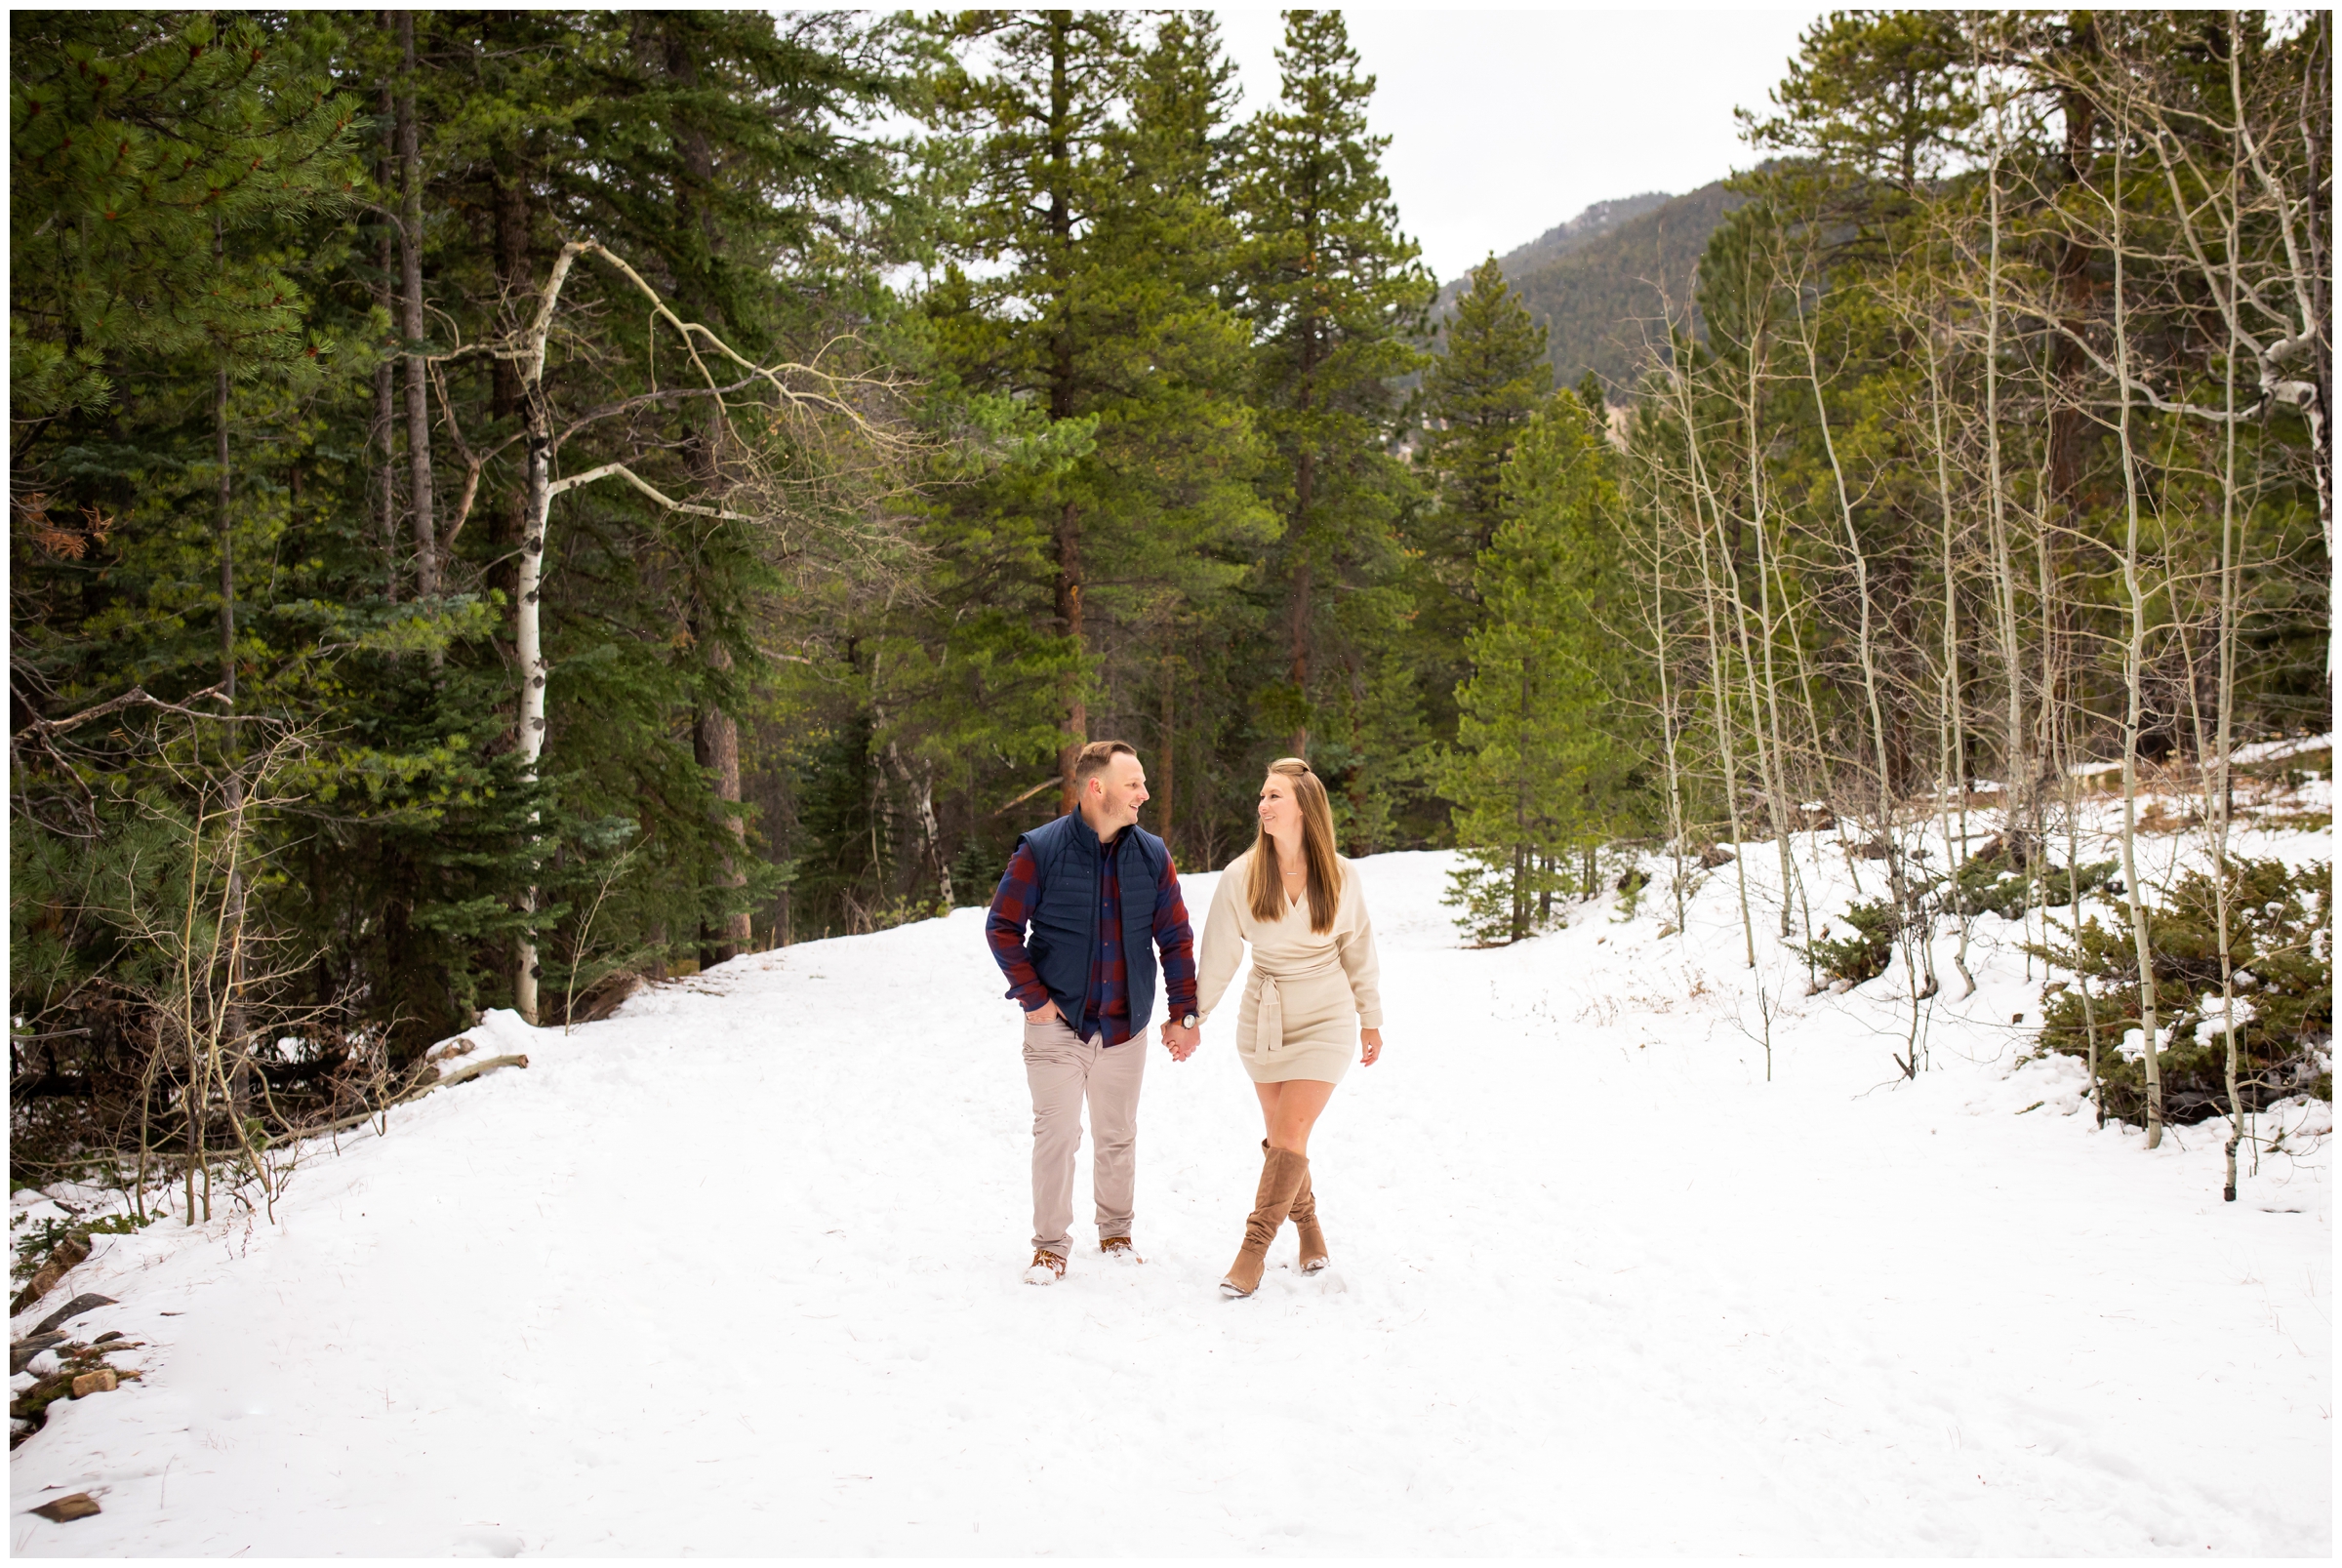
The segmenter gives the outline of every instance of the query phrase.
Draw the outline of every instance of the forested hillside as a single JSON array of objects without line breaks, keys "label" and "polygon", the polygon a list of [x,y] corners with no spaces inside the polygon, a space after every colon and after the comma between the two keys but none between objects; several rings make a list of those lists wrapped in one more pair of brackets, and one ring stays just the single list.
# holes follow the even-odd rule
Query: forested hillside
[{"label": "forested hillside", "polygon": [[[1590,373],[1597,377],[1611,400],[1626,402],[1655,343],[1665,342],[1670,300],[1680,313],[1694,298],[1694,271],[1712,234],[1741,198],[1721,180],[1676,198],[1654,193],[1601,203],[1497,261],[1502,274],[1548,336],[1547,359],[1558,384],[1574,385]],[[1470,284],[1461,279],[1443,289],[1439,302],[1443,313]]]},{"label": "forested hillside", "polygon": [[[1215,868],[1246,845],[1262,764],[1301,752],[1329,783],[1347,853],[1461,847],[1456,907],[1474,941],[1516,941],[1616,877],[1620,845],[1662,846],[1683,881],[1741,844],[1825,822],[1878,861],[1866,943],[1906,956],[1984,905],[2072,907],[2102,887],[2106,941],[2051,960],[2075,976],[2073,1041],[2120,1114],[2160,1121],[2160,1056],[2100,1049],[2136,1019],[2151,1039],[2265,977],[2214,960],[2245,883],[2206,883],[2212,948],[2167,978],[2136,867],[2092,870],[2059,848],[2079,766],[2113,761],[2126,811],[2154,767],[2193,771],[2202,833],[2224,832],[2220,768],[2237,743],[2321,724],[2330,694],[2330,17],[1859,13],[1820,20],[1750,140],[1757,173],[1544,241],[1545,265],[1479,268],[1442,320],[1367,127],[1375,88],[1335,12],[1288,12],[1276,84],[1252,83],[1245,116],[1208,13],[50,13],[11,19],[12,1157],[24,1171],[178,1149],[189,1174],[378,1106],[417,1082],[424,1049],[495,1005],[546,1025],[600,1015],[636,985],[798,939],[891,927],[985,899],[1017,835],[1062,809],[1064,758],[1086,738],[1132,741],[1179,864]],[[2313,998],[2188,1049],[2230,1108],[2315,1065],[2331,1020]],[[1896,848],[1912,814],[1944,826],[1933,866]],[[1798,930],[1823,981],[1828,915]]]},{"label": "forested hillside", "polygon": [[[1535,239],[1496,258],[1506,278],[1515,281],[1608,234],[1634,219],[1667,204],[1672,198],[1668,193],[1656,191],[1595,203],[1576,216],[1547,230]],[[1469,277],[1444,284],[1435,303],[1435,313],[1443,317],[1469,286]]]}]

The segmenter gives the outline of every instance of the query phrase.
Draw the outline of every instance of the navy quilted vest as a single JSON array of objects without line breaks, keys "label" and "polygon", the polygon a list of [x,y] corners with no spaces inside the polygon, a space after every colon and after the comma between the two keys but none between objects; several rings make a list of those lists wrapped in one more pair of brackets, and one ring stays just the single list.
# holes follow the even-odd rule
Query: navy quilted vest
[{"label": "navy quilted vest", "polygon": [[[1056,1006],[1078,1034],[1086,1038],[1096,1028],[1087,1012],[1091,969],[1099,954],[1098,921],[1102,900],[1101,843],[1079,812],[1069,813],[1021,836],[1034,855],[1041,887],[1030,915],[1027,952]],[[1118,834],[1109,853],[1115,855],[1131,1024],[1135,1037],[1151,1016],[1158,971],[1152,936],[1152,915],[1168,856],[1162,839],[1133,824]]]}]

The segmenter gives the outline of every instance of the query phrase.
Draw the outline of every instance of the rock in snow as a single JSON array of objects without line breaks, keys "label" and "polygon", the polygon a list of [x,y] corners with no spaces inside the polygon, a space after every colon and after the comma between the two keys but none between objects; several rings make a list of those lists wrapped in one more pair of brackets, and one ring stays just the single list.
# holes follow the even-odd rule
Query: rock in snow
[{"label": "rock in snow", "polygon": [[[1663,873],[1627,917],[1617,895],[1572,912],[1573,927],[1501,951],[1463,949],[1437,902],[1449,858],[1392,854],[1362,863],[1383,949],[1390,1045],[1336,1094],[1312,1146],[1334,1269],[1305,1281],[1288,1228],[1261,1292],[1229,1302],[1213,1288],[1238,1244],[1258,1167],[1258,1112],[1233,1053],[1232,1017],[1182,1066],[1151,1051],[1140,1128],[1139,1267],[1108,1267],[1079,1226],[1067,1279],[1037,1291],[1021,1280],[1029,1256],[1030,1112],[1012,1007],[983,944],[981,911],[744,958],[630,997],[612,1018],[561,1034],[503,1014],[468,1031],[483,1053],[527,1054],[528,1073],[498,1073],[312,1152],[294,1176],[275,1226],[242,1216],[105,1237],[75,1284],[114,1295],[144,1379],[104,1399],[61,1402],[12,1461],[17,1554],[2331,1553],[2333,1540],[2330,1200],[2325,1145],[2302,1114],[2234,1205],[2221,1202],[2217,1126],[2177,1130],[2154,1155],[2133,1131],[2094,1128],[2078,1067],[2019,1065],[2040,1011],[2017,931],[1983,919],[1975,994],[1948,984],[1915,1020],[1927,1071],[1898,1082],[1915,1019],[1899,971],[1845,995],[1808,995],[1796,957],[1769,939],[1743,968],[1735,876],[1766,909],[1777,857],[1747,852],[1706,878],[1681,938]],[[1843,908],[1843,857],[1800,845],[1816,924]],[[57,1524],[27,1511],[61,1491],[103,1497],[104,1511]]]}]

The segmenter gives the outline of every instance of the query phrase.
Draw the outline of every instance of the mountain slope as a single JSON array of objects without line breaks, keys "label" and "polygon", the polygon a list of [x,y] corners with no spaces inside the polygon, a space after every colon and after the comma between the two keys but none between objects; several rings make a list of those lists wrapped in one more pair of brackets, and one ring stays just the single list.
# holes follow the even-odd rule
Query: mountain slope
[{"label": "mountain slope", "polygon": [[[1630,221],[1666,205],[1674,198],[1667,192],[1655,191],[1594,203],[1574,218],[1553,227],[1539,237],[1498,258],[1499,266],[1510,281],[1539,270],[1609,233]],[[1450,281],[1441,289],[1435,308],[1443,315],[1469,286],[1469,276]]]},{"label": "mountain slope", "polygon": [[1508,274],[1531,313],[1546,323],[1556,384],[1572,384],[1590,369],[1601,377],[1614,400],[1622,400],[1631,389],[1648,342],[1663,339],[1667,303],[1680,316],[1690,306],[1696,264],[1712,234],[1742,200],[1717,181],[1632,219],[1578,249],[1516,277]]},{"label": "mountain slope", "polygon": [[[1500,260],[1505,275],[1532,315],[1547,326],[1555,385],[1573,385],[1591,369],[1602,379],[1613,401],[1625,401],[1643,361],[1646,342],[1665,337],[1664,318],[1670,302],[1678,318],[1689,309],[1696,264],[1711,235],[1742,199],[1717,181],[1670,199],[1654,193],[1601,203]],[[1441,292],[1441,315],[1466,284],[1460,279]]]}]

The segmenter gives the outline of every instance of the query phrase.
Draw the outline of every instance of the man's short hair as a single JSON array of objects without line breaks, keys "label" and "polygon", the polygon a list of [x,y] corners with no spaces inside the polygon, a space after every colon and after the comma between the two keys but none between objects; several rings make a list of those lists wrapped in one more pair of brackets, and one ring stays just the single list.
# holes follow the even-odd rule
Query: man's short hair
[{"label": "man's short hair", "polygon": [[1078,790],[1089,779],[1103,772],[1109,765],[1112,756],[1119,754],[1137,755],[1135,748],[1126,743],[1119,741],[1097,741],[1085,744],[1076,755],[1072,772],[1073,784]]}]

